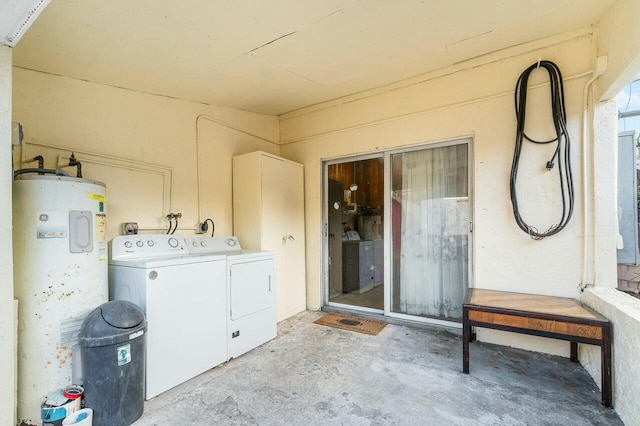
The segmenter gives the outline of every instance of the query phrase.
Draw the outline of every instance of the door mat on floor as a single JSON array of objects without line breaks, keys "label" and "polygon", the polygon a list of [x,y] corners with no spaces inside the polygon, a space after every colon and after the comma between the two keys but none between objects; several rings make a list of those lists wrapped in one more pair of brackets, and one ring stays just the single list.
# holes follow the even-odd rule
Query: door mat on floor
[{"label": "door mat on floor", "polygon": [[376,335],[388,324],[382,321],[359,317],[335,313],[328,313],[315,321],[313,323],[341,329],[363,333],[371,335]]}]

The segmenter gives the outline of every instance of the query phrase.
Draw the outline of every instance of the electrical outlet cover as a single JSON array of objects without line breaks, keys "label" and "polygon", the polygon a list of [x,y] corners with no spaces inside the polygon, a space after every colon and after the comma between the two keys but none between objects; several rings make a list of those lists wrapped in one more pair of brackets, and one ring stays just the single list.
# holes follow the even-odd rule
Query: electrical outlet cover
[{"label": "electrical outlet cover", "polygon": [[123,235],[134,235],[138,234],[138,224],[135,222],[128,222],[122,224],[123,228]]}]

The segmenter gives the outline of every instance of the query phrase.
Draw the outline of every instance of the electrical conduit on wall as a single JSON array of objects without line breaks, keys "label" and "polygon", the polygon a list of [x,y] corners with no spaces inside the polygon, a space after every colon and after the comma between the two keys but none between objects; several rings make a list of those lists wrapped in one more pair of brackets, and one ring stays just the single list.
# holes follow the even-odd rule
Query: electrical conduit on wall
[{"label": "electrical conduit on wall", "polygon": [[[83,163],[96,165],[139,173],[155,175],[162,179],[162,210],[157,217],[163,217],[171,211],[172,203],[173,171],[171,167],[164,166],[152,163],[118,157],[82,151],[75,149],[67,148],[25,139],[22,143],[21,148],[21,166],[29,162],[26,147],[29,146],[48,149],[65,153],[58,155],[57,167],[67,166],[68,158],[67,154],[73,151],[82,158]],[[149,227],[140,227],[139,230],[164,230],[164,229]]]},{"label": "electrical conduit on wall", "polygon": [[589,205],[588,200],[589,186],[588,165],[589,163],[588,148],[587,144],[590,139],[593,145],[591,126],[588,128],[587,124],[589,115],[588,102],[589,90],[596,79],[606,71],[607,65],[607,57],[599,57],[596,61],[595,69],[592,71],[593,75],[591,79],[585,84],[583,91],[582,130],[582,171],[583,189],[582,193],[583,203],[583,261],[582,280],[579,286],[581,293],[586,288],[595,285],[595,263],[592,280],[589,280],[588,262],[590,241],[589,240]]},{"label": "electrical conduit on wall", "polygon": [[[413,112],[371,121],[365,123],[317,133],[302,137],[282,142],[280,146],[308,141],[308,140],[326,136],[355,130],[394,121],[410,118],[415,116],[453,109],[507,96],[513,96],[515,90],[510,90],[496,94],[465,101]],[[563,82],[565,82],[581,78],[591,75],[593,71],[587,71],[563,78]],[[530,86],[529,89],[536,89],[548,86],[548,82]]]},{"label": "electrical conduit on wall", "polygon": [[195,128],[196,136],[195,140],[196,148],[196,171],[197,179],[196,183],[197,189],[197,209],[198,223],[202,223],[202,219],[201,186],[200,159],[200,136],[199,123],[201,119],[209,121],[227,128],[252,137],[262,141],[276,145],[280,145],[277,142],[270,140],[245,130],[226,122],[222,121],[210,116],[202,114],[197,116],[195,124]]}]

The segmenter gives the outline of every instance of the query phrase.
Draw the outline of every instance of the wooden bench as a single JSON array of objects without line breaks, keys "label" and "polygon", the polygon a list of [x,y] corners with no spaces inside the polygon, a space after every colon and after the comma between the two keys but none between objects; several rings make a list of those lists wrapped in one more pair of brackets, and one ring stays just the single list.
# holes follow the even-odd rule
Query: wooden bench
[{"label": "wooden bench", "polygon": [[570,359],[574,362],[578,362],[577,343],[583,343],[601,346],[602,405],[612,408],[611,345],[611,327],[608,320],[585,306],[575,299],[480,289],[470,289],[463,305],[463,372],[469,374],[469,344],[472,339],[472,327],[481,327],[565,340],[570,342]]}]

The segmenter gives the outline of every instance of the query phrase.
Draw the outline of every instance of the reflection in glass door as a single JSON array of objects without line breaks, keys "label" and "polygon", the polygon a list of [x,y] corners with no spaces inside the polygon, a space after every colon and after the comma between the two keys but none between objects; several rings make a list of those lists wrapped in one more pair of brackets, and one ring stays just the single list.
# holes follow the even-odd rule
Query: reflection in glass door
[{"label": "reflection in glass door", "polygon": [[450,321],[462,321],[462,304],[468,284],[469,272],[469,227],[470,221],[469,196],[468,143],[391,154],[391,197],[392,273],[391,312]]},{"label": "reflection in glass door", "polygon": [[384,227],[384,157],[379,157],[327,165],[327,218],[328,302],[378,310],[384,310]]}]

